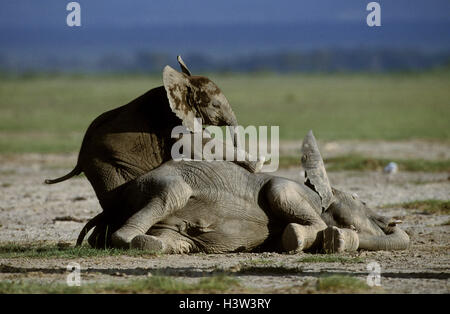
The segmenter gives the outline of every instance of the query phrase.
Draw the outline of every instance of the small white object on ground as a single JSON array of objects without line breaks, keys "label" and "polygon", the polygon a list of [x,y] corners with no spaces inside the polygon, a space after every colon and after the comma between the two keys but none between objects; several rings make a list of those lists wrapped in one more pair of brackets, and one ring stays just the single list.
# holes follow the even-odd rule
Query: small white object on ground
[{"label": "small white object on ground", "polygon": [[389,162],[387,166],[384,168],[384,172],[390,174],[392,174],[397,173],[398,169],[398,167],[397,163],[393,162]]}]

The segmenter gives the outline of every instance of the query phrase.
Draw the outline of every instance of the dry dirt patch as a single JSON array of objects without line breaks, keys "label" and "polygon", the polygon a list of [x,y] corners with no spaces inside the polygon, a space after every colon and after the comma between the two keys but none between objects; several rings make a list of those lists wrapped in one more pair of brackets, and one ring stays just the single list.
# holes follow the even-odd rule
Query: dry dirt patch
[{"label": "dry dirt patch", "polygon": [[[329,173],[332,184],[338,188],[355,193],[385,215],[398,217],[404,221],[403,227],[411,236],[412,244],[410,250],[399,252],[366,252],[346,253],[336,260],[314,260],[314,256],[307,254],[290,255],[286,254],[265,253],[261,254],[243,253],[216,255],[195,254],[191,255],[119,256],[80,258],[0,258],[0,281],[23,280],[38,280],[44,282],[65,282],[67,264],[72,260],[81,264],[83,282],[104,282],[142,278],[152,275],[170,276],[188,282],[196,282],[202,277],[223,273],[238,278],[243,287],[261,292],[314,292],[315,282],[324,275],[339,275],[352,276],[365,280],[367,276],[367,262],[376,261],[382,266],[382,292],[449,293],[450,261],[450,230],[449,226],[450,214],[427,214],[419,210],[400,208],[382,208],[382,205],[428,199],[450,200],[450,182],[447,173],[401,173],[389,178],[381,172],[365,172],[347,171]],[[94,193],[86,179],[82,177],[51,186],[42,184],[44,179],[56,177],[67,172],[76,160],[76,155],[32,155],[0,156],[0,243],[40,243],[55,244],[61,241],[74,243],[84,221],[101,211]],[[301,180],[299,169],[281,170],[276,174]]]}]

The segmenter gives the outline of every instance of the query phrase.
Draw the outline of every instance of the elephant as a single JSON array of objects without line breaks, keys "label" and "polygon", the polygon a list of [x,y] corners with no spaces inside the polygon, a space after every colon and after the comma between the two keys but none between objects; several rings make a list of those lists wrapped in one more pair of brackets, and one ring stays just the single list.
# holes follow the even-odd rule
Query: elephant
[{"label": "elephant", "polygon": [[[172,138],[172,131],[174,127],[183,125],[188,131],[197,132],[194,128],[194,119],[200,119],[203,124],[219,126],[237,126],[238,122],[228,101],[217,85],[208,78],[203,76],[193,76],[180,56],[178,57],[181,73],[168,66],[163,69],[163,86],[154,88],[125,105],[103,113],[90,124],[84,136],[78,157],[77,164],[71,172],[59,178],[51,180],[44,180],[48,184],[54,184],[68,179],[83,172],[93,188],[101,206],[105,212],[112,213],[117,210],[118,196],[124,185],[156,168],[166,161],[171,160],[171,147],[178,138]],[[263,161],[250,161],[244,150],[245,160],[235,162],[250,171],[260,171]],[[203,139],[203,145],[209,140]],[[232,147],[237,151],[238,147]]]},{"label": "elephant", "polygon": [[[102,243],[95,242],[91,235],[88,242],[95,247],[131,248],[168,253],[191,253],[200,252],[209,253],[274,251],[287,252],[323,252],[327,253],[359,250],[404,250],[409,246],[409,236],[397,226],[400,221],[380,216],[355,196],[331,187],[314,135],[311,130],[303,140],[301,163],[305,171],[306,182],[302,183],[266,173],[252,173],[235,164],[225,161],[169,161],[135,180],[121,194],[128,213],[114,232],[102,238]],[[88,222],[77,241],[77,245],[81,244],[86,233],[96,224],[101,214]]]}]

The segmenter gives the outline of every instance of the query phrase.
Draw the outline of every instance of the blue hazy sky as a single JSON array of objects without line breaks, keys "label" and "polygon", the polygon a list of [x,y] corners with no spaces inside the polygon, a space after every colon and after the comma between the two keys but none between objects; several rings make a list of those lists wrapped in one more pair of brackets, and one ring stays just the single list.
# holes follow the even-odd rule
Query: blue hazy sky
[{"label": "blue hazy sky", "polygon": [[49,64],[54,65],[58,62],[78,62],[87,68],[91,66],[90,62],[108,55],[132,58],[141,52],[159,53],[174,55],[198,54],[223,58],[267,53],[342,48],[395,49],[450,54],[450,0],[380,0],[382,27],[368,27],[366,21],[368,0],[144,0],[80,0],[82,27],[67,27],[66,22],[68,0],[1,0],[0,13],[0,63],[21,66]]},{"label": "blue hazy sky", "polygon": [[[97,26],[108,26],[129,27],[156,24],[210,24],[261,23],[333,22],[340,21],[365,21],[367,0],[311,0],[307,1],[291,0],[178,0],[79,0],[82,10],[82,22],[84,27]],[[66,12],[65,7],[70,1],[58,0],[2,0],[0,15],[0,27],[22,27],[26,26],[39,27],[45,26],[60,27],[65,27]],[[388,1],[378,1],[382,8],[382,21],[415,21],[419,23],[423,21],[450,21],[450,0],[390,0]]]}]

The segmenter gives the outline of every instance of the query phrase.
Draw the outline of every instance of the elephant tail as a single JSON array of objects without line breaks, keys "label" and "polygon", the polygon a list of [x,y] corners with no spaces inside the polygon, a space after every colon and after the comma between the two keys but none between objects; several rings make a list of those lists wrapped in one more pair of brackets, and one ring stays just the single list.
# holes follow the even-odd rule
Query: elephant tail
[{"label": "elephant tail", "polygon": [[72,177],[78,175],[82,172],[82,169],[81,169],[78,164],[72,171],[65,175],[61,177],[54,179],[46,179],[44,182],[47,184],[52,184],[61,182],[71,178]]},{"label": "elephant tail", "polygon": [[96,226],[101,219],[103,219],[103,212],[93,218],[89,221],[87,223],[83,228],[80,233],[77,239],[76,245],[77,247],[81,245],[84,239],[84,238],[89,231]]}]

